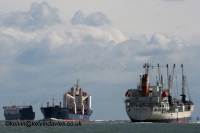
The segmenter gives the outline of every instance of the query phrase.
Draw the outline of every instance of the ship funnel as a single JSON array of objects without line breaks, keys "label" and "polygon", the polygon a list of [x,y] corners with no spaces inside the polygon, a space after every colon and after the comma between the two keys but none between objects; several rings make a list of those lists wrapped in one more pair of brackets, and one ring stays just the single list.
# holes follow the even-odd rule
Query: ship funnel
[{"label": "ship funnel", "polygon": [[75,90],[73,86],[71,89],[71,95],[74,96],[75,96]]},{"label": "ship funnel", "polygon": [[82,100],[82,89],[80,87],[79,92],[79,100]]},{"label": "ship funnel", "polygon": [[144,76],[143,74],[142,81],[142,87],[141,96],[143,97],[147,97],[149,92],[148,81],[148,76],[146,73]]},{"label": "ship funnel", "polygon": [[88,99],[88,108],[91,109],[92,107],[92,99],[91,101],[92,97],[93,96],[89,96]]}]

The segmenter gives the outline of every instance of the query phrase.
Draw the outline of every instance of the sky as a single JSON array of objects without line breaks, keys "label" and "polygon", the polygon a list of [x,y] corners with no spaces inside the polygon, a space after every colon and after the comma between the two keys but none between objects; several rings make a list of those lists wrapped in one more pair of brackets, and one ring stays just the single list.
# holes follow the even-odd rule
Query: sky
[{"label": "sky", "polygon": [[[200,109],[199,104],[200,87],[198,78],[200,74],[200,61],[199,57],[200,45],[200,19],[199,15],[200,9],[200,4],[199,0],[153,0],[149,1],[143,0],[83,0],[70,0],[66,1],[62,0],[48,0],[44,1],[38,0],[19,0],[15,2],[11,0],[4,1],[0,0],[0,92],[0,106],[16,105],[32,105],[36,115],[36,120],[43,118],[40,107],[45,106],[47,102],[52,102],[53,95],[55,99],[55,104],[62,102],[63,94],[76,84],[77,79],[79,79],[81,88],[92,96],[93,113],[91,117],[92,120],[128,120],[124,105],[125,93],[129,88],[136,88],[139,81],[139,75],[144,73],[143,64],[148,62],[154,65],[160,64],[164,67],[167,63],[171,66],[175,63],[177,67],[177,74],[181,72],[179,68],[183,62],[191,99],[196,105],[191,117],[196,118],[199,114]],[[3,109],[0,109],[0,119],[4,120]],[[180,88],[172,94],[180,95],[181,91]],[[162,69],[162,75],[167,73]],[[179,86],[182,84],[178,83],[173,86]],[[187,94],[186,98],[189,98]]]}]

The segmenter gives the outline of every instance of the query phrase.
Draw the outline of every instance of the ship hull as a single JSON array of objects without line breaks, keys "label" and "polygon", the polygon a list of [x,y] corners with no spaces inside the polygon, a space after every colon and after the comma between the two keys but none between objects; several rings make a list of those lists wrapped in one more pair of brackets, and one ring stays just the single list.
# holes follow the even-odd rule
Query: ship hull
[{"label": "ship hull", "polygon": [[21,118],[21,115],[19,114],[4,114],[5,120],[17,120]]},{"label": "ship hull", "polygon": [[166,119],[152,120],[154,119],[150,120],[139,120],[131,119],[132,122],[147,122],[160,123],[189,123],[190,121],[190,117],[186,117],[188,118],[184,118],[172,119]]},{"label": "ship hull", "polygon": [[23,114],[19,113],[21,114],[4,114],[5,120],[34,120],[35,116],[35,113],[27,114]]},{"label": "ship hull", "polygon": [[132,122],[153,122],[170,123],[188,123],[190,121],[190,117],[194,107],[194,105],[191,105],[191,111],[174,112],[162,112],[164,111],[157,112],[153,112],[154,109],[148,107],[146,108],[141,108],[131,107],[130,110],[127,110],[127,113],[129,117]]},{"label": "ship hull", "polygon": [[93,111],[91,109],[88,114],[77,114],[69,113],[69,110],[67,108],[63,108],[49,107],[45,107],[43,108],[42,106],[41,111],[44,117],[44,119],[50,119],[52,118],[64,120],[69,120],[84,121],[89,121],[89,119]]}]

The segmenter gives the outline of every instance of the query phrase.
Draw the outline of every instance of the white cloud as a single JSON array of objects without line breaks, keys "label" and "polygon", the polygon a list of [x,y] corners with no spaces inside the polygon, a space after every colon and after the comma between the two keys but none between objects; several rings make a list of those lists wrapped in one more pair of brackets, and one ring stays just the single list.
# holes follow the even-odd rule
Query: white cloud
[{"label": "white cloud", "polygon": [[12,28],[2,28],[0,31],[1,33],[7,35],[12,36],[15,40],[23,42],[29,42],[35,38],[36,34],[32,32],[28,33],[22,32],[18,30],[16,30]]},{"label": "white cloud", "polygon": [[175,37],[177,36],[163,34],[159,33],[155,33],[152,37],[149,43],[150,44],[149,47],[151,49],[157,49],[155,48],[164,50],[175,49],[181,49],[183,46],[184,45],[182,39],[179,37]]},{"label": "white cloud", "polygon": [[0,26],[4,27],[8,27],[17,28],[23,31],[31,31],[40,30],[43,28],[57,24],[61,23],[61,21],[57,13],[57,9],[53,8],[46,3],[47,2],[42,2],[41,4],[35,3],[32,4],[30,10],[26,12],[20,12],[22,11],[8,13],[6,14],[0,14]]},{"label": "white cloud", "polygon": [[66,43],[65,39],[63,39],[65,38],[61,36],[58,32],[54,30],[55,31],[50,31],[52,32],[48,35],[48,39],[51,46],[50,45],[50,49],[53,49],[62,45]]},{"label": "white cloud", "polygon": [[[73,26],[66,30],[66,36],[72,40],[74,41],[70,43],[74,43],[75,45],[79,45],[85,43],[89,43],[93,42],[95,44],[103,47],[106,46],[112,42],[114,42],[111,44],[115,45],[120,42],[125,41],[126,37],[123,35],[119,29],[110,28],[110,27],[105,28],[101,28],[93,27],[82,25],[76,25],[78,26]],[[96,40],[95,41],[95,42],[92,41]]]},{"label": "white cloud", "polygon": [[89,15],[85,17],[85,15],[81,12],[83,11],[78,11],[78,13],[77,11],[71,20],[71,22],[73,25],[82,24],[90,26],[98,27],[99,26],[104,26],[102,25],[107,24],[109,25],[111,23],[103,13],[99,12],[94,13]]}]

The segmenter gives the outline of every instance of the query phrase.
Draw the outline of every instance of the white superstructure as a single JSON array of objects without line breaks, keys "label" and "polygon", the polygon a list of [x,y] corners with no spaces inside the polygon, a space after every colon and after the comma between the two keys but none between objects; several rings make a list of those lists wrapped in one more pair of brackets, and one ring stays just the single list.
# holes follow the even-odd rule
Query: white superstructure
[{"label": "white superstructure", "polygon": [[4,114],[18,114],[20,110],[23,110],[24,108],[28,108],[31,106],[19,106],[14,105],[10,106],[4,106],[3,108],[4,110]]},{"label": "white superstructure", "polygon": [[71,91],[68,92],[63,95],[63,106],[64,108],[68,108],[69,110],[73,110],[76,115],[78,110],[80,114],[80,111],[83,115],[85,111],[86,112],[89,112],[87,111],[92,110],[91,100],[92,96],[88,95],[87,92],[83,92],[83,91],[79,86],[79,82],[77,79],[77,83],[76,86],[71,88]]}]

